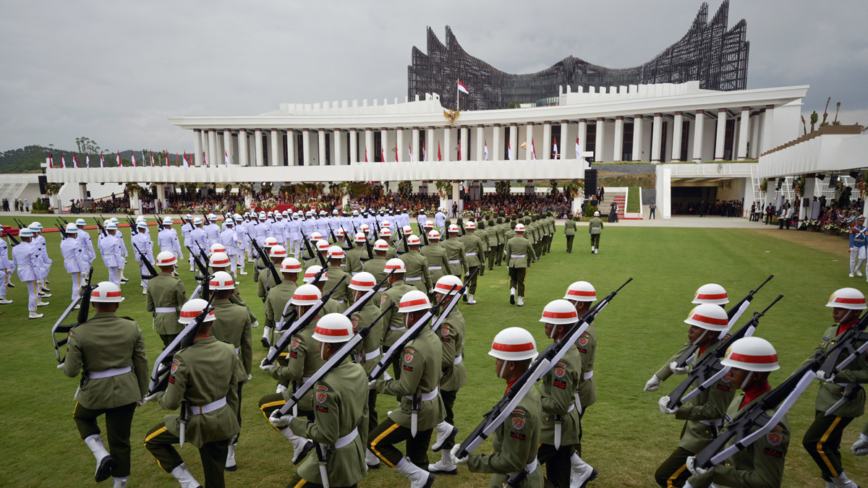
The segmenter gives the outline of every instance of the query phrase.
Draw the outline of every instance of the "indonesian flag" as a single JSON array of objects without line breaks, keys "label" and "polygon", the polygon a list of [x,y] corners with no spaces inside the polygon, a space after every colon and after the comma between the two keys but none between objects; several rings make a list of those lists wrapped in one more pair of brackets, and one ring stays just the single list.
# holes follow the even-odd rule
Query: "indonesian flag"
[{"label": "indonesian flag", "polygon": [[531,143],[532,159],[535,160],[536,160],[535,147],[533,137]]},{"label": "indonesian flag", "polygon": [[557,140],[558,139],[554,138],[554,143],[553,147],[554,159],[558,160],[558,149]]},{"label": "indonesian flag", "polygon": [[74,152],[73,157],[73,166],[76,170],[78,168],[77,157],[77,156]]},{"label": "indonesian flag", "polygon": [[459,91],[465,93],[465,94],[469,94],[469,92],[463,83],[459,79],[457,83]]},{"label": "indonesian flag", "polygon": [[458,152],[458,161],[461,161],[462,159],[461,142],[459,139]]},{"label": "indonesian flag", "polygon": [[581,150],[579,142],[579,138],[577,136],[575,144],[576,157],[577,159],[581,159]]},{"label": "indonesian flag", "polygon": [[65,158],[63,153],[61,153],[61,168],[64,169],[66,168],[65,162]]},{"label": "indonesian flag", "polygon": [[151,167],[154,167],[155,163],[154,159],[153,154],[152,152],[149,152],[150,157]]},{"label": "indonesian flag", "polygon": [[[170,167],[170,155],[167,150],[166,152],[165,150],[165,157],[166,167]],[[177,157],[176,160],[177,162]]]},{"label": "indonesian flag", "polygon": [[49,168],[53,168],[53,162],[51,153],[47,153],[46,162],[49,167]]},{"label": "indonesian flag", "polygon": [[137,167],[136,159],[135,156],[134,151],[131,151],[131,157],[132,165],[133,167]]},{"label": "indonesian flag", "polygon": [[89,154],[86,154],[86,168],[90,169],[89,168],[90,166],[89,163]]},{"label": "indonesian flag", "polygon": [[187,156],[185,151],[183,158],[183,166],[185,169],[189,169],[188,157]]},{"label": "indonesian flag", "polygon": [[508,140],[508,159],[510,160],[514,160],[513,155],[513,151],[511,147],[511,140]]},{"label": "indonesian flag", "polygon": [[395,151],[395,162],[398,162],[398,148],[396,144]]},{"label": "indonesian flag", "polygon": [[365,161],[366,163],[369,162],[368,153],[368,149],[366,146],[365,153]]},{"label": "indonesian flag", "polygon": [[385,148],[383,147],[381,147],[381,160],[382,162],[386,162]]},{"label": "indonesian flag", "polygon": [[442,161],[442,157],[440,144],[438,141],[438,151],[437,153],[438,161]]},{"label": "indonesian flag", "polygon": [[100,159],[100,167],[103,168],[104,168],[104,162],[105,164],[103,152],[101,150]]},{"label": "indonesian flag", "polygon": [[485,140],[484,143],[484,160],[488,162],[489,156],[487,145],[487,140]]},{"label": "indonesian flag", "polygon": [[203,151],[203,162],[204,166],[208,166],[207,158],[207,154]]},{"label": "indonesian flag", "polygon": [[120,167],[122,166],[122,161],[119,152],[116,153],[116,158],[117,166]]},{"label": "indonesian flag", "polygon": [[229,160],[228,151],[226,151],[224,160],[225,166],[229,166]]},{"label": "indonesian flag", "polygon": [[412,143],[408,144],[409,162],[413,162],[413,156],[412,147]]},{"label": "indonesian flag", "polygon": [[422,161],[428,161],[425,145],[423,142],[422,149]]}]

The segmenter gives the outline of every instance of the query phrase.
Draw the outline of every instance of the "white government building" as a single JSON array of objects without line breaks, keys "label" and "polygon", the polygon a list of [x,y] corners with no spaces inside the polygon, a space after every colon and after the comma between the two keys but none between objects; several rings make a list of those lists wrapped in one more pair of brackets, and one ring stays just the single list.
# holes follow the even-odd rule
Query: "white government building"
[{"label": "white government building", "polygon": [[[450,121],[437,93],[404,102],[335,101],[312,104],[283,103],[273,112],[248,116],[190,116],[169,118],[172,124],[192,132],[195,165],[188,169],[176,167],[131,167],[95,169],[46,169],[49,182],[79,184],[80,195],[86,195],[86,184],[135,182],[156,185],[160,199],[176,183],[411,181],[425,192],[429,181],[453,181],[453,199],[458,197],[459,182],[469,187],[502,179],[522,182],[583,179],[590,163],[641,162],[657,164],[657,204],[661,218],[668,218],[673,189],[695,186],[716,186],[718,200],[745,200],[745,207],[760,199],[758,163],[749,161],[798,137],[801,107],[809,86],[720,91],[700,89],[697,80],[680,84],[660,84],[560,90],[558,97],[512,109],[462,111]],[[606,165],[593,167],[605,172]]]}]

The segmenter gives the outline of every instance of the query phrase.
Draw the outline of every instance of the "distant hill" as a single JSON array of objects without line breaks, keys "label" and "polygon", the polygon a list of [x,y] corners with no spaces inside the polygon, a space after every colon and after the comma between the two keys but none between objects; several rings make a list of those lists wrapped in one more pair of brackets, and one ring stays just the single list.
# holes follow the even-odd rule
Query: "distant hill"
[{"label": "distant hill", "polygon": [[[65,158],[67,166],[71,167],[73,163],[73,152],[77,154],[79,167],[85,167],[85,154],[75,151],[58,149],[35,145],[22,148],[4,151],[0,151],[0,174],[36,172],[41,170],[40,164],[44,162],[49,152],[51,151],[55,167],[60,167],[62,154]],[[116,167],[116,152],[104,153],[106,167]],[[131,150],[121,151],[122,166],[131,166]],[[154,151],[155,165],[165,165],[163,151]],[[99,167],[99,153],[90,153],[90,159],[91,167]],[[146,163],[141,160],[142,152],[136,149],[137,164],[140,166]],[[175,166],[175,154],[170,152],[170,163]],[[148,158],[146,164],[150,165],[149,150],[145,149],[145,154]]]}]

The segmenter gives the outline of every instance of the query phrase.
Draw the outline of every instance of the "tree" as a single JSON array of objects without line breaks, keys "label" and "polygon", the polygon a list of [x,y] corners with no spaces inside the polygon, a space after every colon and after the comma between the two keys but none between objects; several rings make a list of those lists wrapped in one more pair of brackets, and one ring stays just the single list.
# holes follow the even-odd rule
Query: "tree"
[{"label": "tree", "polygon": [[811,123],[811,132],[813,133],[815,129],[815,127],[818,121],[818,115],[816,111],[813,111],[813,112],[810,117]]}]

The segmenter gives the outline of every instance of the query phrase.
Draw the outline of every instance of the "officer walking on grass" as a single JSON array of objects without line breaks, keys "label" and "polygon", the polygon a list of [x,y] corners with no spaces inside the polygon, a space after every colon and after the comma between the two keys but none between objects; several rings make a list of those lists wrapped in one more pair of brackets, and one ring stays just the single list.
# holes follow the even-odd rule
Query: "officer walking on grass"
[{"label": "officer walking on grass", "polygon": [[[533,247],[529,241],[524,237],[525,228],[523,224],[516,224],[515,229],[515,236],[509,239],[504,250],[504,259],[506,259],[509,270],[510,284],[510,304],[516,304],[520,307],[524,305],[523,300],[525,292],[525,284],[526,272],[535,258]],[[519,297],[516,299],[516,292]]]},{"label": "officer walking on grass", "polygon": [[[470,280],[466,302],[470,305],[474,305],[477,303],[474,299],[477,285],[478,273],[473,275],[477,268],[484,268],[485,264],[485,245],[479,237],[475,235],[476,224],[472,221],[468,221],[465,225],[466,234],[459,239],[463,243],[465,248],[465,255],[466,267],[465,278]],[[469,278],[471,274],[473,277]]]},{"label": "officer walking on grass", "polygon": [[564,235],[566,239],[566,251],[571,254],[572,248],[574,238],[576,234],[576,220],[569,218],[565,221],[564,228]]},{"label": "officer walking on grass", "polygon": [[849,235],[849,244],[850,258],[849,277],[854,277],[854,275],[861,277],[862,275],[860,269],[866,261],[866,251],[868,251],[868,230],[865,226],[865,217],[861,214],[857,219],[855,224],[851,227]]},{"label": "officer walking on grass", "polygon": [[592,254],[598,254],[600,242],[601,233],[604,226],[602,220],[600,219],[600,215],[599,211],[595,211],[594,216],[589,223],[589,232],[591,240]]},{"label": "officer walking on grass", "polygon": [[164,348],[168,346],[183,329],[183,325],[178,322],[180,310],[186,300],[186,293],[183,282],[173,275],[177,262],[177,258],[174,252],[165,251],[158,254],[156,264],[161,271],[159,275],[150,280],[151,286],[146,289],[146,311],[153,313],[153,328],[163,342]]},{"label": "officer walking on grass", "polygon": [[[82,375],[73,414],[79,433],[96,458],[95,481],[100,482],[113,476],[113,487],[125,487],[130,473],[130,433],[137,402],[141,403],[147,392],[149,374],[144,339],[135,320],[115,315],[122,300],[120,287],[113,283],[101,281],[91,293],[91,302],[96,314],[86,322],[72,329],[69,334],[65,361],[59,366],[65,375],[73,378]],[[109,448],[105,448],[97,421],[104,414]]]},{"label": "officer walking on grass", "polygon": [[29,319],[35,319],[42,318],[43,314],[37,313],[37,305],[48,305],[38,300],[38,273],[41,269],[42,263],[36,251],[36,249],[31,243],[33,236],[32,230],[24,228],[19,231],[20,243],[13,247],[12,254],[13,258],[12,265],[13,269],[17,269],[18,278],[21,282],[26,283],[29,296],[28,304],[29,314]]}]

